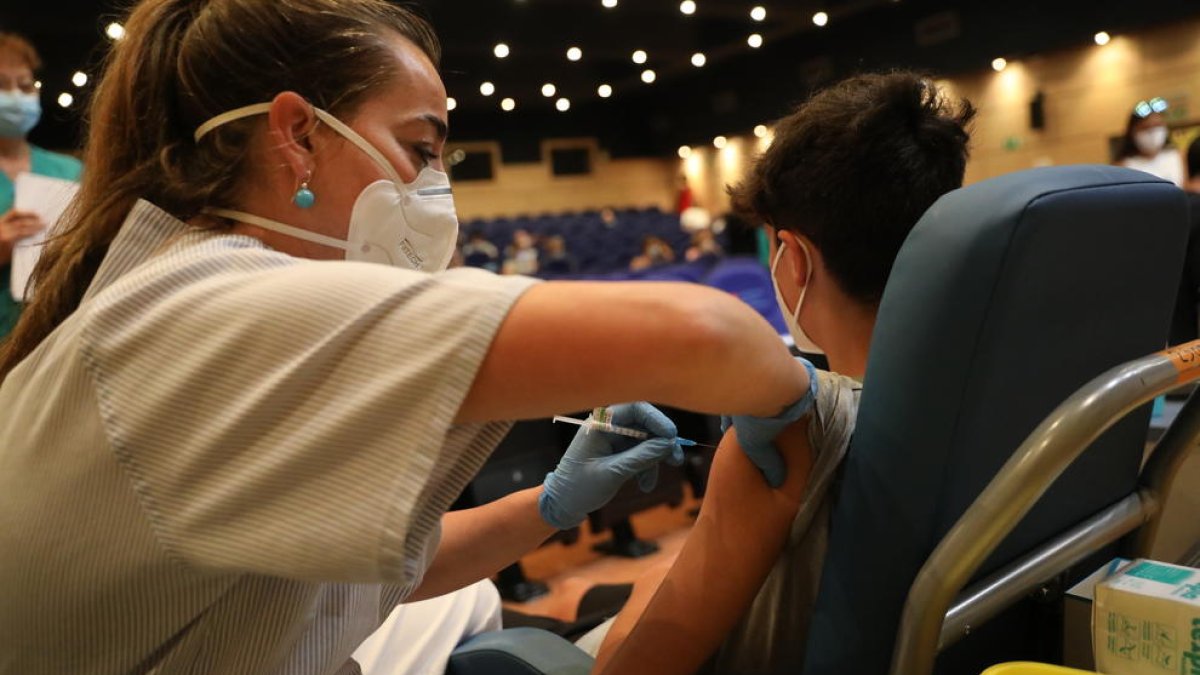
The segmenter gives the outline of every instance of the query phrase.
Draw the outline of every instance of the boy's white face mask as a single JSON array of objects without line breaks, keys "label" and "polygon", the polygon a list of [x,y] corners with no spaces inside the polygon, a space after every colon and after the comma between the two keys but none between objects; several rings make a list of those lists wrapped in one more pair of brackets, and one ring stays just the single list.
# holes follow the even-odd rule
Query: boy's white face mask
[{"label": "boy's white face mask", "polygon": [[777,253],[771,267],[771,273],[777,301],[796,347],[802,352],[812,354],[824,354],[823,350],[805,333],[799,322],[799,317],[813,273],[812,259],[807,247],[803,242],[797,241],[806,260],[807,272],[804,286],[800,291],[795,310],[789,309],[780,289],[776,273],[787,245],[780,240]]},{"label": "boy's white face mask", "polygon": [[[299,239],[345,250],[345,260],[385,264],[429,272],[445,270],[451,261],[457,242],[459,225],[449,179],[445,173],[429,167],[422,169],[412,183],[406,184],[379,151],[355,131],[327,112],[313,108],[318,118],[367,154],[389,176],[367,186],[357,198],[351,214],[347,237],[345,241],[242,212],[218,208],[205,209],[205,213],[247,223]],[[194,134],[198,143],[205,135],[222,125],[245,117],[269,113],[271,103],[265,103],[237,109],[213,118],[199,127]]]}]

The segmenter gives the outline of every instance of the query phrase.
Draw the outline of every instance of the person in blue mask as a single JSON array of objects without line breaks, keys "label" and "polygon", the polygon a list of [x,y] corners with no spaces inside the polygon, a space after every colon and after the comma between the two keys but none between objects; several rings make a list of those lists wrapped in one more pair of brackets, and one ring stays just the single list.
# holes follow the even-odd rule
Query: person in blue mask
[{"label": "person in blue mask", "polygon": [[36,214],[14,210],[14,182],[18,174],[29,173],[77,181],[81,172],[81,163],[72,157],[50,152],[29,143],[26,137],[41,119],[40,92],[34,75],[41,65],[39,55],[28,41],[16,34],[0,32],[0,325],[0,340],[9,333],[19,317],[21,306],[10,291],[10,262],[15,243],[38,232],[47,226]]}]

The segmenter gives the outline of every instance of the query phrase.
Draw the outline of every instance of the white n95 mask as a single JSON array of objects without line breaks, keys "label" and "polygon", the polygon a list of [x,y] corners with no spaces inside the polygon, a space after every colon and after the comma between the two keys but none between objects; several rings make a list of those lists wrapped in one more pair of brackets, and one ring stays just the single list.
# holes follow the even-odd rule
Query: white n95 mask
[{"label": "white n95 mask", "polygon": [[[204,213],[247,223],[299,239],[345,250],[345,260],[378,263],[430,272],[444,270],[448,267],[457,244],[459,225],[449,179],[445,173],[429,167],[422,169],[412,183],[406,184],[379,151],[355,131],[327,112],[314,107],[317,117],[372,158],[388,178],[371,183],[360,193],[353,207],[346,240],[330,237],[251,214],[222,208],[207,208]],[[198,128],[194,138],[198,142],[208,133],[226,123],[249,116],[269,113],[271,103],[240,108],[213,118]]]},{"label": "white n95 mask", "polygon": [[1148,155],[1156,154],[1164,148],[1169,136],[1168,129],[1164,126],[1159,126],[1134,133],[1134,143],[1141,152]]},{"label": "white n95 mask", "polygon": [[823,350],[805,333],[799,322],[799,317],[813,273],[812,259],[807,247],[803,242],[797,241],[806,259],[807,272],[804,286],[801,290],[795,310],[790,310],[780,290],[776,272],[787,244],[780,239],[779,247],[771,268],[771,274],[777,301],[791,335],[797,348],[803,352],[813,354],[824,354]]}]

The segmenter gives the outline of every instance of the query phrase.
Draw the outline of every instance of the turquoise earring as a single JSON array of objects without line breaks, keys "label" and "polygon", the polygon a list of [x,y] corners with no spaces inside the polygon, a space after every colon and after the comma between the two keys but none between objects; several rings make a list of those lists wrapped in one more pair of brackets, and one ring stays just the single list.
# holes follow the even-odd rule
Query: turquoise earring
[{"label": "turquoise earring", "polygon": [[315,203],[316,197],[309,187],[309,181],[311,178],[311,171],[302,182],[299,188],[293,198],[293,203],[298,207],[302,209],[310,209]]}]

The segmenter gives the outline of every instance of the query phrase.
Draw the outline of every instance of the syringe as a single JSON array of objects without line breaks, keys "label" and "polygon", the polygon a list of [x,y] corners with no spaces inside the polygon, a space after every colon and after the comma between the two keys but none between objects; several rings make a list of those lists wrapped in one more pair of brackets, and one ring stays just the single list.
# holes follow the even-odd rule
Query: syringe
[{"label": "syringe", "polygon": [[[641,430],[613,425],[609,422],[604,422],[593,419],[580,419],[562,416],[555,416],[552,420],[556,423],[566,423],[584,427],[591,431],[602,431],[641,440],[650,438],[650,434]],[[676,442],[683,447],[700,447],[715,448],[716,446],[705,444],[682,438],[676,438]]]}]

